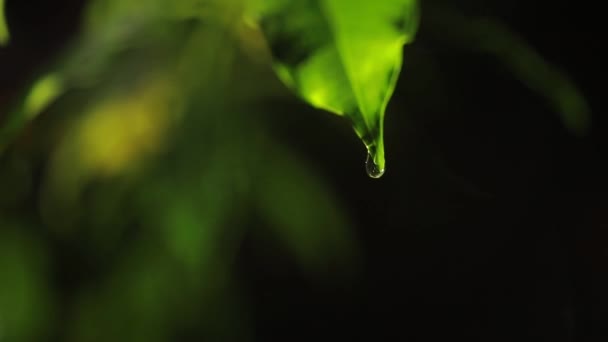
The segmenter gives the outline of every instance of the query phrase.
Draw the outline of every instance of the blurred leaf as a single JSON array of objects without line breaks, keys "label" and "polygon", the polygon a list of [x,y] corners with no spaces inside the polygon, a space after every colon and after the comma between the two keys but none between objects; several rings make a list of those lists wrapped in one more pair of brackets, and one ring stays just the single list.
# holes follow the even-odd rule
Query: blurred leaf
[{"label": "blurred leaf", "polygon": [[0,46],[2,46],[8,43],[10,36],[8,28],[5,17],[5,0],[0,0]]},{"label": "blurred leaf", "polygon": [[[7,118],[0,123],[0,154],[15,139],[27,124],[50,105],[54,100],[72,90],[94,90],[98,92],[101,84],[108,85],[132,82],[135,77],[147,71],[165,67],[167,63],[179,62],[181,50],[187,41],[190,32],[184,28],[186,21],[181,11],[188,9],[196,13],[200,10],[200,2],[196,0],[177,2],[170,0],[143,0],[139,1],[105,0],[93,0],[88,3],[84,16],[83,26],[78,36],[67,50],[56,60],[48,63],[45,74],[26,86]],[[228,9],[224,6],[213,6],[213,11],[205,12],[208,18],[211,14],[219,15]],[[218,0],[203,0],[203,4],[216,3]],[[193,78],[192,72],[188,69],[188,77]],[[242,0],[234,0],[227,3],[236,3]]]},{"label": "blurred leaf", "polygon": [[62,77],[56,74],[50,74],[45,76],[36,82],[34,84],[25,100],[24,107],[24,113],[27,118],[31,119],[39,114],[53,101],[64,92],[64,87]]},{"label": "blurred leaf", "polygon": [[339,0],[308,0],[288,1],[274,0],[263,9],[261,26],[266,35],[276,62],[275,68],[280,78],[301,97],[313,106],[349,117],[359,137],[363,140],[375,163],[380,169],[384,170],[383,120],[386,108],[395,87],[402,66],[402,49],[404,45],[413,41],[418,22],[417,0],[387,0],[365,1]]},{"label": "blurred leaf", "polygon": [[500,24],[492,20],[484,20],[480,21],[473,21],[472,32],[478,32],[479,38],[479,47],[484,50],[495,55],[508,67],[512,70],[514,74],[532,90],[537,92],[547,100],[560,115],[563,123],[570,131],[578,135],[584,135],[588,130],[590,123],[590,109],[585,99],[581,93],[565,74],[549,63],[522,39]]},{"label": "blurred leaf", "polygon": [[136,171],[151,158],[161,152],[181,111],[181,99],[170,76],[159,72],[153,75],[144,76],[132,85],[123,85],[100,99],[92,100],[92,104],[84,110],[84,115],[76,116],[66,128],[62,137],[52,152],[43,191],[42,210],[48,223],[54,221],[63,222],[57,226],[68,226],[67,219],[73,218],[67,213],[76,213],[82,190],[94,180],[102,180],[130,174]]},{"label": "blurred leaf", "polygon": [[529,88],[545,98],[559,115],[565,127],[575,134],[580,136],[585,135],[589,128],[591,120],[591,115],[589,105],[581,92],[564,73],[545,59],[518,35],[495,19],[485,18],[481,19],[468,17],[450,8],[441,6],[428,6],[427,11],[428,17],[434,19],[429,26],[433,28],[439,38],[450,43],[455,44],[454,48],[472,49],[495,56],[500,61],[522,82]]},{"label": "blurred leaf", "polygon": [[153,251],[147,244],[140,244],[123,257],[123,262],[100,283],[87,289],[79,295],[79,299],[72,318],[71,332],[73,341],[167,341],[172,314],[175,310],[176,300],[184,296],[183,283],[175,281],[179,273],[161,251]]},{"label": "blurred leaf", "polygon": [[142,190],[142,209],[147,211],[142,219],[146,222],[146,225],[159,231],[168,250],[188,271],[200,272],[204,269],[217,266],[217,262],[233,251],[223,245],[223,235],[230,232],[224,229],[223,224],[227,217],[235,212],[235,201],[231,201],[230,194],[230,179],[220,160],[213,160],[208,167],[191,172],[168,172],[151,180],[150,185]]},{"label": "blurred leaf", "polygon": [[27,200],[29,194],[32,188],[33,182],[33,176],[30,162],[24,156],[17,153],[0,155],[0,190],[0,208],[9,208],[20,204]]},{"label": "blurred leaf", "polygon": [[296,258],[300,264],[309,270],[314,271],[331,261],[338,261],[343,267],[353,260],[355,249],[354,240],[345,216],[335,199],[316,175],[303,163],[287,154],[276,151],[271,159],[266,160],[258,176],[255,202],[273,230],[273,232]]},{"label": "blurred leaf", "polygon": [[20,231],[25,227],[20,225],[8,224],[0,220],[0,341],[20,341],[39,340],[47,332],[50,306],[49,290],[47,286],[45,263],[46,257],[43,250],[43,245]]},{"label": "blurred leaf", "polygon": [[34,81],[24,93],[23,97],[15,108],[10,112],[5,121],[0,122],[0,155],[4,151],[7,145],[20,133],[24,126],[42,112],[65,91],[65,85],[62,77],[57,73],[49,73]]}]

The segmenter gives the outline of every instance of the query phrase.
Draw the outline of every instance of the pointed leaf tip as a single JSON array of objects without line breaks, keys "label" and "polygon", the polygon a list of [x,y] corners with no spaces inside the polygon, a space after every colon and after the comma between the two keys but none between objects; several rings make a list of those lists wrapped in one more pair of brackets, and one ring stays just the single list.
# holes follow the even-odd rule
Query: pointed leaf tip
[{"label": "pointed leaf tip", "polygon": [[418,25],[418,2],[414,0],[387,0],[365,1],[339,0],[306,0],[278,1],[262,17],[261,26],[267,38],[279,77],[299,96],[313,106],[347,117],[366,146],[376,165],[384,170],[383,120],[386,108],[395,88],[401,70],[403,45],[413,41]]}]

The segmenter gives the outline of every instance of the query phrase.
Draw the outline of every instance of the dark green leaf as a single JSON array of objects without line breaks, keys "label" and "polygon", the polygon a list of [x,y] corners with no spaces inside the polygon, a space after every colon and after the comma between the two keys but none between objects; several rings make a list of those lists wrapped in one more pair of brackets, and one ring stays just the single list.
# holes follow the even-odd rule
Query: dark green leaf
[{"label": "dark green leaf", "polygon": [[590,122],[590,109],[584,97],[573,83],[569,80],[567,76],[557,68],[549,63],[522,39],[497,22],[484,20],[476,22],[473,26],[475,32],[484,32],[479,41],[479,47],[484,50],[497,56],[527,87],[543,96],[560,116],[564,126],[577,135],[583,135],[587,132]]},{"label": "dark green leaf", "polygon": [[273,158],[266,160],[257,181],[263,186],[257,189],[255,202],[259,207],[260,211],[273,230],[274,234],[288,249],[295,257],[299,263],[310,271],[317,271],[331,259],[349,267],[349,263],[355,261],[356,245],[347,220],[338,203],[320,179],[304,164],[297,159],[277,151]]},{"label": "dark green leaf", "polygon": [[560,116],[561,120],[566,128],[576,135],[585,135],[589,128],[591,119],[590,108],[584,96],[573,82],[557,67],[553,65],[542,56],[520,36],[495,19],[487,19],[471,18],[445,6],[429,7],[426,12],[430,18],[434,19],[429,26],[432,27],[438,38],[453,44],[453,48],[471,49],[494,56],[508,68],[513,74],[517,78],[530,89],[536,92],[546,100]]},{"label": "dark green leaf", "polygon": [[27,229],[22,223],[10,223],[0,220],[0,341],[29,341],[40,340],[39,336],[44,335],[50,320],[51,304],[49,296],[48,280],[45,268],[47,256],[44,246],[40,241],[22,231]]}]

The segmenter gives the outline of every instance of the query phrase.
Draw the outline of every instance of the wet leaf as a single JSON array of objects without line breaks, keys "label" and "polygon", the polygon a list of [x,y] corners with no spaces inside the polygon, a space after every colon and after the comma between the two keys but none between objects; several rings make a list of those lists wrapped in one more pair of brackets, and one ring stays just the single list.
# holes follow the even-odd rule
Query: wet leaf
[{"label": "wet leaf", "polygon": [[267,1],[266,6],[260,7],[261,26],[266,36],[275,61],[275,69],[281,79],[302,98],[313,106],[347,117],[351,120],[355,130],[368,149],[379,169],[384,170],[383,120],[386,108],[395,87],[402,65],[402,49],[404,45],[413,41],[418,23],[418,9],[416,0],[353,1],[349,0],[315,0],[281,1]]}]

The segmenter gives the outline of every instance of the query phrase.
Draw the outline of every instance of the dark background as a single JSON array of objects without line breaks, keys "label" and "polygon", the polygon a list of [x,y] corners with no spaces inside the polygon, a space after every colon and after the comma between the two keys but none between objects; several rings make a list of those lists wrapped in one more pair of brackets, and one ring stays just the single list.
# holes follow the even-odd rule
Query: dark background
[{"label": "dark background", "polygon": [[[585,94],[592,110],[592,128],[585,138],[571,135],[543,98],[529,90],[492,56],[449,46],[431,18],[436,1],[423,3],[422,24],[416,44],[406,48],[405,66],[386,118],[387,173],[379,181],[365,177],[362,148],[346,122],[294,102],[274,104],[284,112],[273,121],[286,142],[306,157],[330,181],[355,223],[363,253],[358,270],[348,280],[332,278],[332,265],[327,265],[326,275],[312,280],[275,246],[257,244],[254,237],[247,238],[238,260],[238,277],[250,298],[256,341],[362,340],[375,341],[429,341],[463,339],[467,341],[605,341],[608,335],[608,313],[606,269],[608,265],[608,205],[605,160],[606,146],[602,95],[604,79],[598,50],[605,40],[600,29],[600,5],[592,1],[525,1],[493,2],[475,0],[446,2],[466,15],[496,17],[521,36],[549,62],[564,72]],[[8,102],[48,59],[57,54],[75,32],[82,5],[81,1],[7,1],[7,17],[13,33],[10,47],[0,50],[0,104]],[[307,111],[314,119],[300,120],[301,111]]]}]

